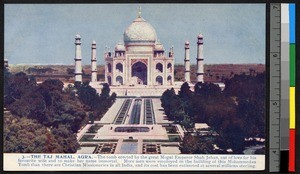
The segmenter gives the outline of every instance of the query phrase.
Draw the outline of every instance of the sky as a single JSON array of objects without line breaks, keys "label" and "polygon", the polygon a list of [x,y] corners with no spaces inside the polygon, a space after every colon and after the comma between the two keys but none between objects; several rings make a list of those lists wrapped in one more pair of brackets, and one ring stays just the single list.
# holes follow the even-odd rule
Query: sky
[{"label": "sky", "polygon": [[112,51],[118,42],[123,41],[123,34],[126,29],[138,15],[138,9],[141,5],[142,17],[155,28],[158,39],[164,46],[167,53],[172,45],[174,46],[175,64],[184,64],[184,45],[185,41],[190,41],[190,57],[192,65],[196,63],[197,49],[197,34],[202,33],[204,37],[204,64],[219,64],[227,63],[231,64],[250,63],[265,63],[265,27],[266,23],[265,8],[265,4],[4,4],[4,58],[8,58],[9,64],[55,64],[74,65],[75,50],[74,39],[76,34],[80,32],[82,44],[82,58],[83,64],[90,64],[91,54],[91,44],[94,39],[97,43],[97,64],[104,64],[104,54],[105,46],[109,46]]}]

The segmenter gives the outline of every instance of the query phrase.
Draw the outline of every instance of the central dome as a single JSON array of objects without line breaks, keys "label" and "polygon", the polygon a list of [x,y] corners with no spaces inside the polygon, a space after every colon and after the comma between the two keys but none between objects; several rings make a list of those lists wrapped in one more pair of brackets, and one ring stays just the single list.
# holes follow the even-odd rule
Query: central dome
[{"label": "central dome", "polygon": [[157,36],[156,35],[155,29],[145,20],[141,17],[139,16],[138,18],[134,20],[132,24],[125,30],[124,35],[124,41],[126,45],[129,44],[154,44],[156,41]]}]

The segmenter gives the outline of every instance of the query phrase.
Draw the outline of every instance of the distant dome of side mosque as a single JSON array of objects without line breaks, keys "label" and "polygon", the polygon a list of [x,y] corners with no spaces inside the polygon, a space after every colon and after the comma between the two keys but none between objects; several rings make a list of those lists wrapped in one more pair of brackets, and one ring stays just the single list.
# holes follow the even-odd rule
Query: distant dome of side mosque
[{"label": "distant dome of side mosque", "polygon": [[154,44],[156,41],[157,36],[156,33],[155,29],[144,19],[141,17],[141,13],[139,10],[139,13],[138,18],[133,21],[129,27],[125,30],[124,35],[124,41],[125,45],[132,44]]}]

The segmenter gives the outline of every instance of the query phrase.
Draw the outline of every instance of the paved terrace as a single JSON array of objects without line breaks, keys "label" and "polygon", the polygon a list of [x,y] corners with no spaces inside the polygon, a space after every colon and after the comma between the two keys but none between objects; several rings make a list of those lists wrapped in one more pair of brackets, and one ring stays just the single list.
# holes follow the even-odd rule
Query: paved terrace
[{"label": "paved terrace", "polygon": [[[126,85],[118,86],[110,86],[111,92],[111,93],[115,92],[117,95],[118,96],[161,96],[165,90],[173,88],[177,94],[183,82],[175,82],[174,85],[158,86],[150,86],[142,85],[130,86]],[[105,83],[103,82],[91,82],[90,85],[97,90],[98,93],[101,93],[102,87],[101,83]]]}]

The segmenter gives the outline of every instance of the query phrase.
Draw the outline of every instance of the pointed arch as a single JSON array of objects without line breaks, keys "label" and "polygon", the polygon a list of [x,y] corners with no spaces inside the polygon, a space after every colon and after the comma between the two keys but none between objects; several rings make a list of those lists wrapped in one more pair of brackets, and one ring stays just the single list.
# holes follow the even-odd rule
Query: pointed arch
[{"label": "pointed arch", "polygon": [[170,63],[167,64],[167,69],[170,74],[172,71],[172,64]]},{"label": "pointed arch", "polygon": [[167,78],[167,83],[168,85],[172,85],[172,76],[170,74]]},{"label": "pointed arch", "polygon": [[147,65],[144,63],[140,61],[136,62],[132,65],[132,78],[137,80],[133,83],[138,84],[147,85]]},{"label": "pointed arch", "polygon": [[161,73],[163,72],[163,65],[161,63],[157,63],[156,66],[156,70]]},{"label": "pointed arch", "polygon": [[156,84],[159,85],[163,85],[163,80],[162,76],[157,76],[156,79]]},{"label": "pointed arch", "polygon": [[123,85],[123,77],[121,76],[117,76],[116,79],[117,85]]},{"label": "pointed arch", "polygon": [[123,73],[123,65],[121,63],[117,63],[116,68],[116,70],[122,73]]}]

